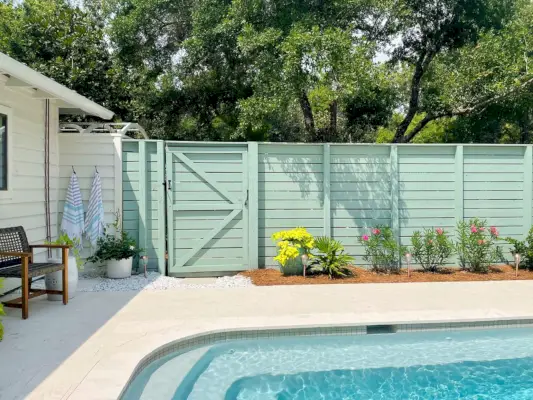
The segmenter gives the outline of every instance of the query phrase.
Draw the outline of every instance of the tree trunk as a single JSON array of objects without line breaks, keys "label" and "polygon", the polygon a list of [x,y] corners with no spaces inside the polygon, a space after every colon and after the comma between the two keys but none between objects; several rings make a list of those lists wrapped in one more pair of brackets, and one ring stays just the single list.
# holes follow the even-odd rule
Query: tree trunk
[{"label": "tree trunk", "polygon": [[329,107],[330,119],[329,136],[328,141],[332,141],[337,135],[337,123],[338,105],[337,100],[334,100],[330,105]]},{"label": "tree trunk", "polygon": [[393,140],[394,143],[398,143],[409,142],[404,136],[412,121],[419,109],[419,102],[421,85],[421,81],[428,66],[436,53],[431,51],[432,52],[423,51],[419,56],[415,68],[411,82],[411,92],[409,104],[407,112],[403,120],[398,127]]},{"label": "tree trunk", "polygon": [[310,102],[305,91],[302,91],[300,95],[300,104],[304,119],[304,123],[306,131],[310,137],[314,137],[315,133],[315,127],[314,118]]}]

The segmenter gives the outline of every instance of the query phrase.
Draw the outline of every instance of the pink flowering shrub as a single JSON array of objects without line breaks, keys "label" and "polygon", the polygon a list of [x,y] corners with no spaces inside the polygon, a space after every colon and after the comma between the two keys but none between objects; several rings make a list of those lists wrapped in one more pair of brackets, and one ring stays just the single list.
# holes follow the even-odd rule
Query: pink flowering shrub
[{"label": "pink flowering shrub", "polygon": [[485,220],[475,218],[468,221],[459,222],[457,226],[457,239],[455,245],[461,267],[472,272],[484,273],[488,273],[491,265],[502,259],[502,254],[501,250],[495,243],[499,235],[497,228],[493,226],[487,229]]},{"label": "pink flowering shrub", "polygon": [[400,269],[400,255],[405,252],[403,247],[398,244],[390,227],[382,226],[371,229],[371,234],[364,234],[358,241],[364,246],[365,250],[364,260],[371,264],[372,270],[376,272],[393,273],[399,273]]},{"label": "pink flowering shrub", "polygon": [[416,263],[420,264],[424,271],[431,272],[438,272],[440,268],[453,253],[453,244],[441,227],[436,229],[425,229],[423,233],[419,231],[414,232],[411,241],[412,248],[411,252]]}]

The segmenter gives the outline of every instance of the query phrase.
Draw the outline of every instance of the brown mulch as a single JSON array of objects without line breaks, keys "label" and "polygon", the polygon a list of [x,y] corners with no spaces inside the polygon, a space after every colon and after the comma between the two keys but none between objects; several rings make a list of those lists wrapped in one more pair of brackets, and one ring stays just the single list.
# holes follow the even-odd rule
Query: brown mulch
[{"label": "brown mulch", "polygon": [[523,270],[519,270],[518,277],[515,277],[515,269],[510,266],[491,267],[491,272],[484,274],[471,273],[455,268],[444,269],[439,273],[432,273],[417,271],[411,271],[411,277],[408,277],[407,270],[402,269],[400,274],[378,274],[363,268],[355,267],[351,268],[355,274],[353,277],[340,279],[331,279],[326,275],[314,275],[305,277],[301,276],[283,276],[280,271],[273,269],[264,269],[252,270],[241,273],[241,275],[251,278],[254,284],[258,286],[289,285],[326,284],[346,284],[369,283],[398,283],[423,282],[477,281],[525,280],[533,280],[533,272]]}]

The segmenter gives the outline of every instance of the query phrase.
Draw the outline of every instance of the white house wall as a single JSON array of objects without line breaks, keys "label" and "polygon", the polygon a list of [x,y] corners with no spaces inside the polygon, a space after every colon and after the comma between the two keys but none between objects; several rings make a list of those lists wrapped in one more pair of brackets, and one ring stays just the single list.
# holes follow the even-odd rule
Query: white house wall
[{"label": "white house wall", "polygon": [[[121,183],[122,175],[121,158],[118,158],[114,137],[108,134],[90,134],[60,133],[59,138],[59,146],[60,150],[59,167],[58,217],[60,225],[63,212],[64,202],[73,166],[77,175],[82,195],[85,213],[87,212],[90,193],[96,167],[100,175],[102,186],[102,194],[106,223],[113,223],[117,205],[115,194],[121,191],[121,187],[116,188],[116,177]],[[82,257],[90,255],[90,249],[86,240]],[[118,169],[114,168],[118,164]]]},{"label": "white house wall", "polygon": [[[41,243],[46,240],[45,205],[44,154],[44,118],[45,100],[33,99],[30,90],[23,88],[19,89],[5,88],[4,80],[0,80],[0,105],[11,108],[12,118],[9,128],[8,137],[11,148],[11,181],[12,193],[6,198],[0,198],[0,227],[9,227],[22,225],[25,229],[31,243]],[[50,142],[50,196],[51,222],[52,236],[57,232],[58,210],[57,196],[59,165],[58,148],[58,111],[51,101]],[[13,281],[7,281],[3,290],[7,290],[13,285]],[[42,259],[46,254],[42,252],[36,255]]]}]

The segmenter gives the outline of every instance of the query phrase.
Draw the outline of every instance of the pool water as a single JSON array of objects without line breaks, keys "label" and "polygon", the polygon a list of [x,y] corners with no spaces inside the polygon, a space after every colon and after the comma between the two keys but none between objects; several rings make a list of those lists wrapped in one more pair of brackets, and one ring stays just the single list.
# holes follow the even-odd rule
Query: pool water
[{"label": "pool water", "polygon": [[171,355],[152,364],[138,375],[124,395],[123,399],[184,400],[252,400],[395,399],[493,399],[518,400],[533,399],[533,329],[528,328],[485,330],[424,332],[375,335],[298,337],[234,341],[203,347],[181,355]]}]

